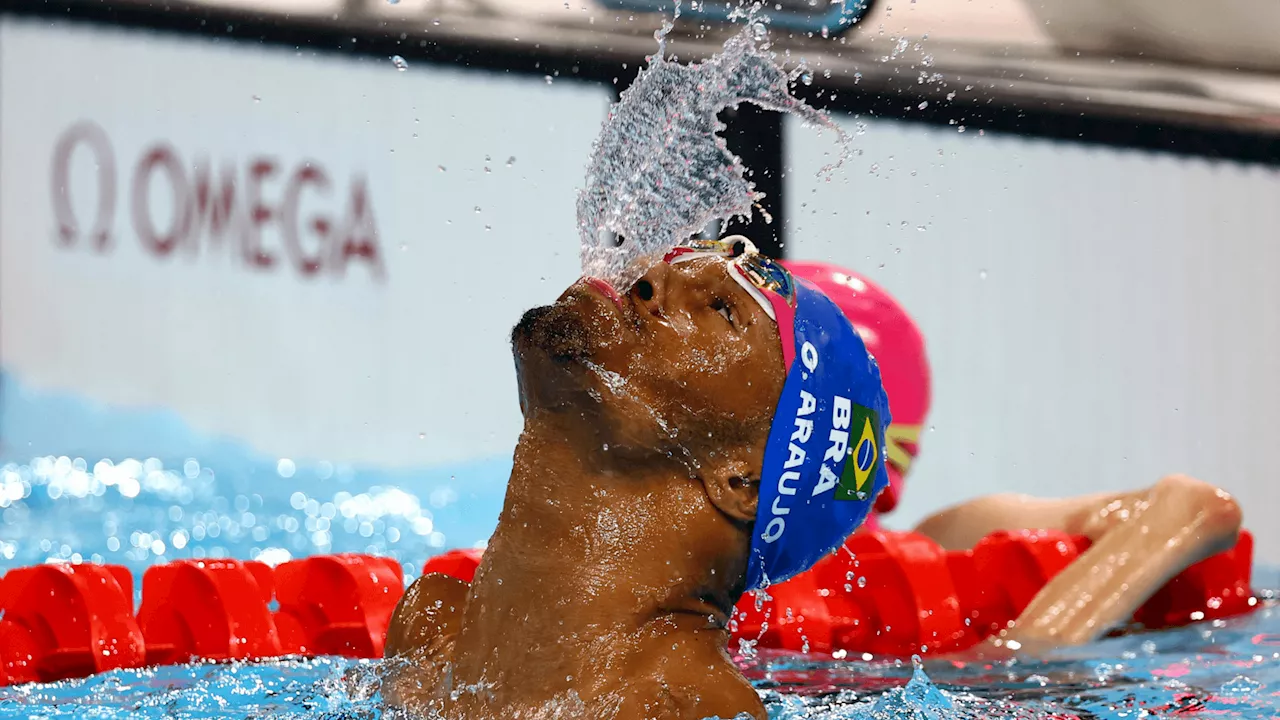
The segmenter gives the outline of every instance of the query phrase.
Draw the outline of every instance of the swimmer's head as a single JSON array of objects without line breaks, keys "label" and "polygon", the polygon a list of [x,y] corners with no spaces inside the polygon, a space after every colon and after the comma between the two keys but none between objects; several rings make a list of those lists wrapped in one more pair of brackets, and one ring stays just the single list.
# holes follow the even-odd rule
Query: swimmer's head
[{"label": "swimmer's head", "polygon": [[576,427],[569,434],[587,438],[582,450],[593,456],[606,447],[609,463],[624,462],[620,469],[642,468],[644,463],[678,462],[705,486],[707,497],[717,510],[748,531],[750,549],[745,568],[746,590],[778,582],[807,569],[836,547],[862,522],[887,479],[884,466],[884,427],[891,421],[878,370],[849,321],[821,291],[755,251],[744,238],[699,242],[672,252],[623,294],[589,278],[574,285],[552,306],[528,312],[513,334],[525,418],[549,417]]},{"label": "swimmer's head", "polygon": [[776,322],[788,376],[775,410],[760,475],[759,508],[753,535],[746,584],[750,589],[785,580],[805,570],[835,548],[864,521],[881,490],[887,486],[885,430],[892,420],[877,364],[841,308],[809,281],[795,278],[784,266],[757,254],[744,238],[733,238],[717,242],[699,242],[668,255],[668,262],[680,262],[708,254],[735,254],[730,274]]},{"label": "swimmer's head", "polygon": [[[690,263],[654,263],[632,287],[619,291],[598,280],[584,278],[567,289],[553,305],[528,311],[512,333],[522,408],[527,420],[541,418],[563,425],[584,441],[582,449],[593,456],[607,446],[607,454],[595,459],[606,463],[676,463],[691,475],[732,474],[742,479],[758,471],[773,410],[784,381],[783,356],[775,322],[730,275],[729,257],[707,256]],[[750,509],[738,511],[754,518],[754,491],[750,489]]]}]

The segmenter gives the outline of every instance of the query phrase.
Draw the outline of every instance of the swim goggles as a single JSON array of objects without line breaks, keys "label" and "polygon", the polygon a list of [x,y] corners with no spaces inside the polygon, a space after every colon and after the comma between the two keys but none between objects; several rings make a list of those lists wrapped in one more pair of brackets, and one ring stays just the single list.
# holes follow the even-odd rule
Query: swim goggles
[{"label": "swim goggles", "polygon": [[[675,248],[666,254],[664,261],[670,264],[678,264],[709,256],[730,259],[730,276],[754,298],[774,321],[779,319],[775,310],[777,299],[783,300],[788,307],[794,308],[796,295],[795,282],[789,270],[770,258],[761,254],[750,240],[742,236],[730,236],[719,240],[697,239],[686,245]],[[765,294],[772,294],[776,299],[772,299]]]}]

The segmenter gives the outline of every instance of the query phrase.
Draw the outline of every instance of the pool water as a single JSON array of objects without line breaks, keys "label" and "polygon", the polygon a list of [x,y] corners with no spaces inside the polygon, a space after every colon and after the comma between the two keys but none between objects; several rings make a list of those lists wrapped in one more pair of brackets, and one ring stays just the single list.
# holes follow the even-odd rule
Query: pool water
[{"label": "pool water", "polygon": [[227,453],[207,464],[191,459],[163,462],[157,459],[86,462],[79,458],[41,457],[25,462],[0,465],[0,570],[52,561],[113,563],[129,567],[137,581],[148,566],[175,559],[213,557],[262,560],[274,564],[296,557],[343,552],[368,553],[400,559],[408,577],[416,577],[427,558],[448,548],[481,545],[495,528],[510,468],[510,460],[422,472],[385,472],[283,459],[266,461],[243,452]]},{"label": "pool water", "polygon": [[[425,558],[446,548],[473,545],[488,537],[500,506],[503,477],[498,467],[446,478],[400,478],[322,468],[243,468],[218,475],[192,460],[170,468],[155,460],[90,465],[68,458],[41,458],[0,468],[0,570],[51,560],[114,562],[130,567],[138,579],[148,565],[179,557],[225,556],[273,561],[320,552],[374,552],[399,558],[412,579]],[[1261,572],[1254,577],[1265,601],[1249,616],[1161,632],[1119,637],[1045,656],[988,662],[960,657],[906,661],[764,652],[738,659],[775,719],[930,720],[969,718],[1118,719],[1202,717],[1278,718],[1280,708],[1280,572]],[[379,702],[376,661],[312,658],[239,663],[203,663],[119,671],[74,681],[0,688],[0,718],[375,718],[395,716]]]},{"label": "pool water", "polygon": [[[779,720],[880,720],[1007,719],[1280,718],[1280,610],[1272,602],[1248,617],[1158,633],[1116,638],[1037,660],[1022,658],[991,664],[953,659],[927,661],[918,669],[909,661],[846,660],[766,652],[741,664],[764,697],[772,718]],[[113,672],[81,680],[0,689],[0,718],[266,718],[374,718],[395,716],[380,705],[374,661],[316,658],[246,663],[205,663]]]}]

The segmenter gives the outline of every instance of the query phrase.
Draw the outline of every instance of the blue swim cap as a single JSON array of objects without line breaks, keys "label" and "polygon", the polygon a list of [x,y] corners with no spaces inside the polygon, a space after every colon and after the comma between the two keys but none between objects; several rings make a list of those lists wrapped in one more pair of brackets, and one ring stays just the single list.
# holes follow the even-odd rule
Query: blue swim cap
[{"label": "blue swim cap", "polygon": [[789,364],[787,376],[773,419],[763,461],[756,521],[747,571],[747,590],[753,590],[786,580],[806,570],[843,543],[867,517],[878,494],[888,483],[884,434],[892,419],[878,366],[854,328],[835,303],[807,280],[793,280],[789,305],[794,309],[794,322],[775,299],[779,332]]},{"label": "blue swim cap", "polygon": [[683,263],[705,254],[731,258],[740,244],[747,250],[730,261],[730,275],[776,320],[788,374],[773,418],[765,452],[758,495],[758,507],[747,572],[747,591],[786,580],[808,569],[841,544],[866,519],[878,494],[887,486],[885,431],[892,421],[878,366],[847,317],[831,299],[809,281],[795,279],[785,267],[759,254],[747,239],[737,236],[720,240],[695,240],[666,254],[666,263]]}]

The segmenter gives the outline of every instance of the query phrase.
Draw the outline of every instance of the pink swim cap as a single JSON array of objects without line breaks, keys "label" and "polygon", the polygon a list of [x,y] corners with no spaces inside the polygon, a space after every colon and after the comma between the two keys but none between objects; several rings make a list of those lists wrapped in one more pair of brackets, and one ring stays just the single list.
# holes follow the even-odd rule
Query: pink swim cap
[{"label": "pink swim cap", "polygon": [[886,433],[890,485],[878,497],[875,508],[878,513],[890,512],[898,503],[903,480],[918,452],[921,433],[930,405],[930,373],[923,336],[913,320],[896,300],[879,286],[853,271],[826,263],[801,261],[782,261],[795,276],[815,284],[841,309],[861,337],[867,349],[880,366],[883,383],[888,396],[893,420]]}]

